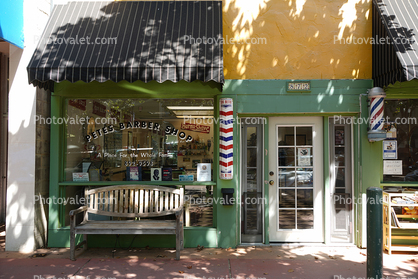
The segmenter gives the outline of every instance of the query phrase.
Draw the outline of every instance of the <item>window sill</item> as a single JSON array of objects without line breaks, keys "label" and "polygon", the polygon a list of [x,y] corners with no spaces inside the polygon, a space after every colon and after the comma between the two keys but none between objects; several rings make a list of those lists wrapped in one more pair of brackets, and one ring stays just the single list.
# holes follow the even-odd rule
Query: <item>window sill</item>
[{"label": "window sill", "polygon": [[180,185],[184,186],[193,185],[198,185],[203,186],[212,185],[216,186],[217,182],[212,181],[204,182],[192,181],[194,182],[166,181],[95,181],[77,182],[69,181],[67,182],[61,182],[60,181],[59,186],[101,186],[124,185],[149,185],[172,186]]}]

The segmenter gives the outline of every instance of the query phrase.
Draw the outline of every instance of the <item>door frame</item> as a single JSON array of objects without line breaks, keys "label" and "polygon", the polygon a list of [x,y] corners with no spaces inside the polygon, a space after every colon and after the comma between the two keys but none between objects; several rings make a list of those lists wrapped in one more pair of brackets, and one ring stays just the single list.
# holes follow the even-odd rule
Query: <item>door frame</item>
[{"label": "door frame", "polygon": [[354,155],[355,151],[354,134],[354,116],[344,116],[342,121],[348,123],[344,125],[346,125],[350,132],[350,138],[349,136],[350,144],[350,161],[349,159],[350,172],[351,186],[350,184],[351,198],[352,203],[350,215],[351,223],[351,237],[350,241],[346,242],[332,242],[331,236],[333,223],[331,213],[332,215],[332,210],[333,195],[331,187],[332,179],[332,170],[333,164],[331,156],[333,153],[332,149],[334,146],[331,141],[334,134],[332,128],[341,124],[331,123],[336,118],[332,117],[328,117],[327,126],[328,124],[328,135],[323,136],[328,136],[329,140],[328,149],[328,155],[329,159],[328,170],[329,184],[327,188],[326,197],[330,197],[330,204],[327,205],[330,210],[326,217],[328,225],[327,234],[326,239],[328,244],[346,245],[352,246],[355,242],[356,235],[355,230],[356,226],[355,213],[357,204],[354,203],[355,197],[355,159]]},{"label": "door frame", "polygon": [[[260,170],[261,178],[261,182],[262,196],[264,200],[266,200],[265,183],[264,184],[265,174],[265,160],[267,156],[264,152],[264,150],[268,151],[265,148],[265,134],[268,129],[266,129],[266,124],[268,127],[268,118],[264,118],[264,123],[260,124],[261,128],[260,136],[263,137],[259,140],[261,141],[261,145],[260,149],[262,153],[260,162],[261,166],[261,172]],[[247,116],[240,116],[239,119],[239,139],[240,144],[239,153],[240,162],[239,173],[239,185],[242,185],[243,181],[243,171],[242,171],[244,164],[243,158],[246,158],[243,153],[244,152],[242,143],[243,137],[242,129],[246,126],[244,118],[252,118]],[[266,209],[265,202],[262,202],[261,215],[262,241],[261,243],[266,243],[266,218],[265,211]],[[239,243],[244,245],[259,244],[257,243],[242,243],[242,230],[241,223],[243,212],[240,204],[239,215]],[[238,188],[238,193],[239,197],[242,197],[243,191],[242,187],[240,186]],[[256,118],[261,119],[260,116]],[[247,124],[250,126],[252,124]]]},{"label": "door frame", "polygon": [[[277,116],[269,117],[268,121],[269,125],[267,134],[269,145],[269,156],[272,156],[273,152],[277,152],[277,146],[272,150],[272,144],[270,135],[274,125],[275,143],[277,140],[277,135],[275,131],[277,125],[290,126],[302,126],[306,125],[313,126],[319,136],[312,144],[312,154],[315,156],[319,156],[320,163],[316,166],[317,170],[315,173],[318,177],[315,182],[321,186],[314,188],[314,199],[316,203],[313,207],[321,212],[314,213],[317,218],[314,223],[314,229],[318,235],[316,239],[303,239],[301,241],[295,233],[294,238],[284,239],[276,239],[272,238],[272,230],[276,230],[276,227],[272,229],[272,226],[277,226],[277,220],[274,222],[273,218],[278,218],[277,214],[274,214],[273,209],[277,211],[277,189],[276,192],[276,200],[271,199],[271,187],[277,187],[277,178],[273,186],[269,186],[268,201],[269,205],[267,209],[269,218],[269,242],[304,242],[325,243],[325,228],[326,220],[324,215],[325,197],[325,193],[326,189],[325,185],[324,168],[324,118],[323,116]],[[270,166],[271,162],[269,158],[269,167],[268,171],[277,168],[277,162],[274,166]],[[277,177],[277,171],[275,171],[275,177]],[[279,119],[285,121],[280,122]],[[296,230],[288,230],[291,231],[298,231]],[[277,124],[278,120],[280,124]],[[312,119],[314,117],[314,122]]]}]

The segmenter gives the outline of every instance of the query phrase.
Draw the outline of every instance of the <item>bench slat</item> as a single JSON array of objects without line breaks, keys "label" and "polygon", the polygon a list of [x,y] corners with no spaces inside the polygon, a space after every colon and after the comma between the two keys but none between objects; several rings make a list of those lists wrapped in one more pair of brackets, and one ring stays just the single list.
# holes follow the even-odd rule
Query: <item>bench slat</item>
[{"label": "bench slat", "polygon": [[155,191],[155,196],[153,200],[155,201],[154,213],[155,212],[159,212],[159,208],[158,210],[159,204],[158,205],[159,195],[159,191]]},{"label": "bench slat", "polygon": [[139,212],[138,207],[138,189],[135,189],[134,198],[134,208],[133,213],[137,213]]},{"label": "bench slat", "polygon": [[144,190],[142,189],[138,190],[140,191],[140,206],[139,204],[140,208],[139,213],[144,213]]},{"label": "bench slat", "polygon": [[145,194],[145,202],[144,209],[144,213],[148,213],[149,212],[148,208],[149,196],[149,190],[144,190]]}]

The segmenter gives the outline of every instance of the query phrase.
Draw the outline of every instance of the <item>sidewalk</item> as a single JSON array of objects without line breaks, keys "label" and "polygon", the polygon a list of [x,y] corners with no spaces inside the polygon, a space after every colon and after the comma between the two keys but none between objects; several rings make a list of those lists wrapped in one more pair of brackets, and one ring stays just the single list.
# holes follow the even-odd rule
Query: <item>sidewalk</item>
[{"label": "sidewalk", "polygon": [[[0,252],[0,278],[75,278],[79,279],[84,278],[138,278],[157,279],[174,278],[189,279],[200,278],[204,279],[235,278],[243,279],[250,278],[323,278],[356,279],[366,277],[366,250],[353,247],[337,247],[315,246],[292,247],[286,246],[255,246],[230,249],[205,248],[201,250],[194,248],[187,248],[182,252],[180,261],[174,260],[175,250],[154,248],[141,248],[126,250],[118,247],[113,254],[111,248],[90,248],[85,252],[77,251],[77,261],[69,261],[69,249],[65,248],[49,249],[39,249],[35,254],[24,254],[13,252]],[[390,255],[384,254],[384,275],[390,278],[418,278],[418,253],[411,254],[398,254]]]}]

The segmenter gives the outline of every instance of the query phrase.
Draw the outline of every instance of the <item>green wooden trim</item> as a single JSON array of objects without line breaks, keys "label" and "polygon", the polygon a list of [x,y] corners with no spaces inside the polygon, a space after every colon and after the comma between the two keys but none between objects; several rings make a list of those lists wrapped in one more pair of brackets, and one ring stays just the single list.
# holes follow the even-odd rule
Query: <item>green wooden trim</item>
[{"label": "green wooden trim", "polygon": [[398,182],[400,181],[393,182],[385,181],[380,183],[380,187],[388,186],[403,187],[418,187],[418,182],[407,182],[409,181],[402,182]]},{"label": "green wooden trim", "polygon": [[176,83],[169,81],[163,83],[159,83],[155,81],[145,83],[141,81],[130,83],[126,81],[122,81],[117,83],[110,81],[100,83],[95,81],[88,83],[80,81],[73,83],[66,81],[55,84],[55,90],[52,95],[63,96],[71,98],[81,98],[85,99],[94,98],[175,98],[212,98],[222,92],[222,85],[212,81],[206,83],[199,81],[194,81],[189,83],[185,81],[180,81]]},{"label": "green wooden trim", "polygon": [[329,151],[330,153],[329,138],[329,117],[325,116],[323,119],[323,168],[324,182],[323,203],[323,207],[324,213],[323,211],[324,229],[324,239],[326,244],[330,242],[330,240],[328,236],[331,224],[330,219],[330,215],[329,213],[331,209],[330,205],[328,201],[327,197],[330,192],[330,174],[329,170],[330,162]]},{"label": "green wooden trim", "polygon": [[[253,80],[247,79],[245,80],[226,80],[223,89],[223,94],[255,95],[263,95],[267,94],[272,95],[305,96],[308,94],[302,93],[290,93],[286,91],[286,85],[288,81],[296,81],[291,79],[285,80],[272,79],[268,80]],[[311,93],[309,94],[315,95],[319,94],[324,95],[333,95],[337,96],[342,95],[358,95],[360,93],[366,93],[365,89],[369,89],[372,88],[372,80],[368,79],[346,80],[342,79],[338,80],[320,79],[321,80],[314,79],[316,80],[310,80],[311,84]]]},{"label": "green wooden trim", "polygon": [[[61,144],[60,137],[61,126],[53,123],[51,124],[50,137],[50,176],[49,197],[58,197],[60,196],[58,184],[62,167],[60,161]],[[60,226],[59,205],[50,202],[49,207],[49,216],[48,229],[55,229]],[[55,96],[51,96],[51,118],[61,116],[61,97]]]},{"label": "green wooden trim", "polygon": [[192,182],[167,181],[102,181],[80,182],[73,182],[69,181],[71,182],[61,182],[57,184],[60,186],[100,186],[123,185],[152,185],[171,186],[175,186],[179,185],[183,186],[194,185],[200,185],[204,186],[211,185],[217,185],[217,182],[212,181],[208,182],[200,182],[196,181]]},{"label": "green wooden trim", "polygon": [[312,112],[306,113],[258,113],[244,113],[242,112],[237,114],[240,117],[258,117],[262,118],[277,117],[293,117],[318,116],[322,116],[333,117],[337,115],[340,116],[354,116],[358,115],[358,112],[320,112],[316,113]]},{"label": "green wooden trim", "polygon": [[267,118],[264,127],[264,148],[263,152],[264,162],[264,175],[263,179],[264,189],[264,202],[265,200],[264,208],[264,243],[269,246],[269,190],[269,184],[264,182],[266,181],[264,180],[268,180],[269,174],[269,159],[268,155],[270,151],[269,148],[269,118]]}]

